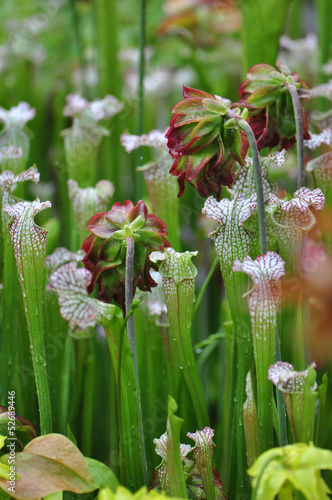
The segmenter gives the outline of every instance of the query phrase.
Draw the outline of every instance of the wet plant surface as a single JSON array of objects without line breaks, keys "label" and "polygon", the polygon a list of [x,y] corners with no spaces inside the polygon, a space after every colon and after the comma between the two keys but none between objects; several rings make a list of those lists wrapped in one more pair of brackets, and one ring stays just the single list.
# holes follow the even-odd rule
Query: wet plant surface
[{"label": "wet plant surface", "polygon": [[332,42],[330,1],[237,0],[139,0],[46,0],[42,2],[17,0],[0,5],[0,186],[1,200],[0,287],[0,499],[99,500],[144,499],[150,497],[220,500],[329,499],[332,487],[332,224]]}]

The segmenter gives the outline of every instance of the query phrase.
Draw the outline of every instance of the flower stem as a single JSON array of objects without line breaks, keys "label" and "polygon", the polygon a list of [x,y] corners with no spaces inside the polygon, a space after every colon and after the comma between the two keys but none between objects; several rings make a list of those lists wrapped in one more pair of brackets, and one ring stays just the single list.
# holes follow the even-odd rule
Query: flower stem
[{"label": "flower stem", "polygon": [[288,83],[287,87],[291,96],[294,109],[295,118],[296,124],[296,131],[297,153],[297,166],[298,172],[297,187],[298,189],[305,186],[305,172],[304,155],[303,132],[303,124],[301,108],[300,102],[297,90],[293,83]]},{"label": "flower stem", "polygon": [[219,262],[219,260],[218,256],[216,256],[207,275],[198,295],[197,300],[196,298],[195,305],[193,311],[193,318],[197,312],[203,297],[206,289],[212,277]]},{"label": "flower stem", "polygon": [[[144,89],[145,67],[145,56],[146,34],[146,0],[140,0],[140,14],[139,37],[139,71],[138,94],[137,127],[137,135],[142,135],[144,130]],[[143,189],[142,177],[136,174],[136,182],[135,182],[137,197],[141,197],[141,193]],[[137,151],[136,163],[139,165],[141,164],[142,152],[142,146]]]},{"label": "flower stem", "polygon": [[[141,399],[139,382],[137,358],[133,315],[131,314],[128,318],[127,323],[127,327],[129,343],[133,359],[137,384],[137,390],[141,431],[142,452],[143,466],[143,472],[145,484],[148,484],[149,479],[148,476],[148,470],[145,447],[143,423]],[[134,255],[135,245],[133,236],[125,239],[127,244],[126,259],[125,295],[126,316],[128,316],[131,307],[133,296],[133,273]]]},{"label": "flower stem", "polygon": [[[258,209],[259,235],[260,246],[260,250],[262,254],[267,254],[267,240],[266,229],[265,208],[262,179],[260,162],[258,150],[256,140],[253,132],[249,124],[243,119],[237,119],[238,125],[246,135],[248,140],[253,162],[255,173],[255,179],[257,199]],[[234,117],[233,113],[231,117]]]},{"label": "flower stem", "polygon": [[[278,415],[279,433],[279,444],[281,447],[288,444],[287,431],[286,418],[286,414],[285,403],[283,395],[281,391],[277,390],[276,392],[277,406]],[[277,327],[276,342],[275,357],[275,361],[281,361],[281,355],[279,335],[278,329]]]},{"label": "flower stem", "polygon": [[144,88],[145,66],[145,60],[146,26],[146,0],[141,0],[140,5],[140,36],[139,45],[140,43],[139,52],[139,74],[138,97],[138,113],[137,134],[142,136],[143,132],[144,110]]}]

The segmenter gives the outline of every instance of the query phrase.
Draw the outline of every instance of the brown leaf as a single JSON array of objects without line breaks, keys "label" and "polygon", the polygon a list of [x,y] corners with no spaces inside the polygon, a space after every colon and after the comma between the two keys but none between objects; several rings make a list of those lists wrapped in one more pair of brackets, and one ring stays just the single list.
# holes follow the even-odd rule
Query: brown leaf
[{"label": "brown leaf", "polygon": [[[5,479],[0,479],[0,487],[7,492],[13,497],[20,500],[34,500],[52,493],[60,491],[69,491],[77,493],[84,493],[92,491],[98,488],[92,482],[92,478],[90,472],[89,467],[84,457],[78,449],[69,439],[62,435],[58,434],[50,434],[33,439],[25,448],[23,452],[16,453],[15,460],[15,470],[17,477],[15,484],[14,491],[8,490],[9,485]],[[2,463],[7,463],[8,455],[1,458]]]}]

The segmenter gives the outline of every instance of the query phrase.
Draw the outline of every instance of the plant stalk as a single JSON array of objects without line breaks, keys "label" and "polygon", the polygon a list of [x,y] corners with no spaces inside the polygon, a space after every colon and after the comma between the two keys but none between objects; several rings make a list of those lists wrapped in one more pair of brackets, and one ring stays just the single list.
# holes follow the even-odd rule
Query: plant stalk
[{"label": "plant stalk", "polygon": [[[283,395],[281,391],[277,390],[276,392],[277,406],[278,415],[279,433],[279,443],[280,447],[284,446],[288,444],[287,432],[286,417],[286,410],[285,403]],[[276,337],[275,360],[274,362],[281,361],[281,353],[279,335],[278,329],[277,327]]]},{"label": "plant stalk", "polygon": [[127,321],[127,328],[129,343],[133,359],[137,384],[137,390],[141,430],[142,450],[143,468],[143,472],[145,484],[148,484],[149,479],[148,474],[144,436],[143,421],[141,399],[139,381],[137,360],[133,314],[129,315],[133,297],[133,274],[134,254],[135,246],[134,239],[132,236],[126,238],[127,247],[126,254],[126,266],[125,289],[125,301]]},{"label": "plant stalk", "polygon": [[297,170],[298,174],[297,181],[297,187],[298,189],[305,186],[305,172],[304,155],[303,122],[300,102],[297,90],[293,83],[288,83],[287,87],[291,96],[293,105],[296,124],[296,131],[297,153]]},{"label": "plant stalk", "polygon": [[[139,36],[139,47],[138,90],[137,103],[138,107],[137,112],[137,135],[142,135],[144,130],[144,90],[145,68],[145,57],[146,35],[146,0],[140,0],[140,13]],[[135,191],[138,199],[142,196],[143,186],[142,177],[136,172]],[[142,147],[137,149],[136,158],[136,165],[142,164],[142,155],[143,157]]]},{"label": "plant stalk", "polygon": [[206,289],[212,277],[219,262],[219,260],[218,256],[216,256],[207,275],[198,295],[197,299],[196,299],[193,311],[193,318],[197,312],[203,297]]},{"label": "plant stalk", "polygon": [[[259,233],[260,250],[262,254],[267,254],[267,238],[266,229],[265,206],[260,162],[258,149],[256,140],[253,132],[249,124],[243,119],[239,119],[238,115],[236,115],[238,125],[245,134],[248,140],[254,167],[255,175],[256,193],[257,197],[258,211]],[[235,112],[232,116],[234,117]]]}]

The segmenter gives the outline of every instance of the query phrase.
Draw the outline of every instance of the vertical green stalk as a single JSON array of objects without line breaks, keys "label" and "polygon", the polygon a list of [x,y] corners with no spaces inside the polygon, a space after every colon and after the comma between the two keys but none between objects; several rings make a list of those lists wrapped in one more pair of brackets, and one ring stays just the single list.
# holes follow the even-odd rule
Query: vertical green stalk
[{"label": "vertical green stalk", "polygon": [[77,48],[77,54],[82,74],[82,78],[80,80],[81,90],[85,95],[86,91],[86,76],[85,71],[84,50],[80,31],[79,20],[79,16],[78,16],[75,4],[75,0],[70,0],[70,6],[72,15],[74,32],[76,48]]},{"label": "vertical green stalk", "polygon": [[330,24],[330,20],[332,17],[332,5],[330,0],[316,0],[317,17],[318,27],[317,34],[318,32],[319,48],[319,57],[320,61],[319,70],[319,81],[323,82],[327,81],[327,75],[322,73],[322,66],[328,62],[331,57],[331,48],[332,36]]},{"label": "vertical green stalk", "polygon": [[288,83],[287,87],[291,96],[293,105],[296,125],[296,136],[297,158],[297,170],[298,174],[297,179],[297,188],[299,189],[305,186],[305,174],[304,153],[303,122],[300,102],[297,90],[293,83]]},{"label": "vertical green stalk", "polygon": [[183,472],[182,458],[180,454],[180,430],[183,422],[184,421],[175,415],[177,409],[177,405],[174,399],[169,395],[168,406],[167,435],[167,460],[169,479],[169,495],[175,497],[187,499],[187,492],[185,480]]},{"label": "vertical green stalk", "polygon": [[[145,68],[145,56],[146,34],[146,0],[140,0],[140,15],[139,38],[139,69],[138,92],[137,127],[137,134],[142,136],[144,129],[144,90]],[[140,198],[142,193],[143,185],[141,176],[136,174],[136,180],[135,184],[136,192],[136,198]],[[138,148],[137,153],[136,164],[141,165],[142,148]]]},{"label": "vertical green stalk", "polygon": [[[287,430],[286,415],[286,408],[284,399],[281,391],[276,391],[277,406],[278,412],[279,436],[279,445],[282,447],[288,444]],[[282,359],[281,357],[280,342],[278,342],[279,336],[277,330],[276,342],[276,346],[275,350],[276,354],[275,359],[277,361]]]},{"label": "vertical green stalk", "polygon": [[283,33],[288,9],[291,3],[289,0],[244,0],[241,2],[242,22],[242,28],[241,32],[242,36],[243,56],[243,74],[245,75],[251,66],[258,64],[263,62],[267,64],[274,65],[278,54],[280,37]]},{"label": "vertical green stalk", "polygon": [[146,34],[146,0],[140,0],[140,25],[139,48],[139,74],[138,97],[138,109],[137,132],[138,135],[142,135],[144,130],[144,89],[145,67],[145,56]]},{"label": "vertical green stalk", "polygon": [[206,277],[203,284],[200,289],[199,293],[196,299],[195,304],[193,311],[193,318],[195,315],[199,307],[203,297],[206,289],[214,273],[219,262],[219,260],[218,256],[216,256]]},{"label": "vertical green stalk", "polygon": [[[140,425],[142,446],[143,471],[145,483],[148,484],[148,469],[146,457],[142,411],[140,390],[139,381],[137,361],[136,345],[135,341],[134,320],[133,314],[130,314],[130,310],[133,298],[133,272],[134,258],[135,244],[133,236],[128,236],[126,240],[127,247],[126,252],[126,267],[125,290],[126,316],[127,316],[127,327],[129,343],[133,358],[136,378],[138,402],[140,418]],[[124,231],[126,233],[127,226],[125,226]],[[132,230],[128,227],[128,228],[132,235]]]},{"label": "vertical green stalk", "polygon": [[43,307],[44,287],[44,264],[46,240],[46,231],[36,226],[33,221],[35,214],[44,209],[50,207],[50,202],[41,203],[37,200],[31,203],[21,202],[11,207],[7,205],[4,209],[13,219],[9,226],[18,272],[29,333],[30,347],[33,363],[39,407],[41,434],[47,434],[52,432],[52,417],[50,396],[48,382],[46,357],[44,343]]},{"label": "vertical green stalk", "polygon": [[91,456],[92,452],[93,437],[94,421],[93,416],[94,402],[95,356],[93,338],[89,338],[88,341],[88,350],[84,365],[84,394],[82,412],[82,422],[81,433],[82,431],[81,441],[82,451],[85,456]]},{"label": "vertical green stalk", "polygon": [[262,254],[267,254],[267,238],[266,229],[265,206],[263,188],[261,169],[257,144],[254,134],[250,126],[246,121],[242,119],[237,120],[238,125],[241,129],[245,133],[248,140],[254,168],[255,174],[255,182],[257,199],[258,209],[259,232],[259,236],[260,248]]},{"label": "vertical green stalk", "polygon": [[3,269],[2,282],[3,288],[1,296],[2,312],[1,345],[0,379],[1,381],[1,393],[0,404],[6,407],[8,391],[12,389],[13,377],[15,367],[14,363],[17,351],[17,312],[18,280],[15,259],[9,232],[3,226],[2,231],[3,253],[4,266]]},{"label": "vertical green stalk", "polygon": [[[111,94],[120,98],[121,88],[121,81],[119,72],[118,49],[118,31],[119,27],[118,10],[118,0],[95,0],[95,7],[97,27],[96,31],[97,35],[99,76],[100,83],[99,88],[101,95]],[[102,151],[101,158],[101,178],[110,180],[114,183],[117,194],[120,195],[119,156],[119,146],[120,130],[118,116],[113,119],[113,128],[110,137],[106,138]]]}]

